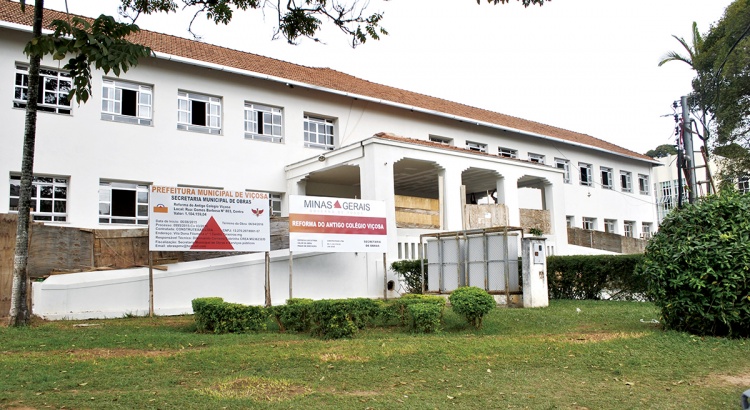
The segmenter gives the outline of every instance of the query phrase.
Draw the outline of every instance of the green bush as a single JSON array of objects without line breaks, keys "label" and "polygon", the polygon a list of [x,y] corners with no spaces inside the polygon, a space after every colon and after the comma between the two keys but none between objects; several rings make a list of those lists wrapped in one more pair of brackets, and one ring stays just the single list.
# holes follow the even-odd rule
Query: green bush
[{"label": "green bush", "polygon": [[631,300],[645,298],[648,289],[646,277],[641,273],[636,272],[636,267],[644,255],[636,254],[637,255],[555,256],[547,257],[547,272],[550,297],[554,299],[600,299],[603,290],[614,292],[609,299]]},{"label": "green bush", "polygon": [[440,316],[442,319],[442,313],[446,304],[445,298],[439,296],[418,294],[406,294],[391,302],[390,306],[393,310],[400,321],[401,325],[405,325],[407,323],[409,314],[408,307],[413,304],[422,303],[434,304],[434,305],[438,306],[441,313]]},{"label": "green bush", "polygon": [[219,306],[224,303],[222,298],[218,297],[207,297],[203,298],[197,298],[192,300],[192,307],[196,324],[197,330],[201,332],[214,332],[214,324],[218,322],[218,318]]},{"label": "green bush", "polygon": [[643,262],[639,268],[649,279],[649,288],[656,305],[661,309],[664,324],[666,328],[702,335],[741,337],[750,337],[750,195],[742,195],[732,191],[726,192],[722,191],[721,195],[708,197],[694,204],[673,210],[663,222],[658,233],[652,238],[647,247]]},{"label": "green bush", "polygon": [[475,287],[460,287],[451,293],[449,298],[453,311],[458,314],[465,317],[467,321],[477,329],[481,328],[483,316],[496,307],[496,303],[493,297],[483,289]]},{"label": "green bush", "polygon": [[411,322],[411,329],[414,331],[424,333],[430,333],[437,332],[440,328],[442,313],[442,308],[438,304],[432,303],[417,303],[409,304],[408,307],[409,314],[412,319]]},{"label": "green bush", "polygon": [[353,299],[320,300],[312,302],[311,310],[312,334],[327,339],[334,339],[350,337],[354,336],[358,330],[363,328],[379,316],[380,310],[380,306],[378,302],[372,299],[360,298]]},{"label": "green bush", "polygon": [[311,309],[313,301],[311,299],[297,298],[292,298],[287,300],[285,305],[273,306],[270,312],[278,324],[281,332],[288,330],[296,332],[306,332],[310,330],[311,326]]},{"label": "green bush", "polygon": [[199,331],[208,331],[216,333],[238,333],[250,331],[258,331],[266,329],[267,312],[263,306],[249,306],[240,304],[224,302],[222,298],[199,298],[192,301],[193,309],[195,316],[196,324]]},{"label": "green bush", "polygon": [[[408,293],[413,294],[422,294],[422,281],[427,282],[427,260],[415,259],[417,260],[404,260],[393,262],[391,265],[391,269],[401,277],[402,277]],[[425,270],[423,277],[421,273],[422,263],[423,261]]]}]

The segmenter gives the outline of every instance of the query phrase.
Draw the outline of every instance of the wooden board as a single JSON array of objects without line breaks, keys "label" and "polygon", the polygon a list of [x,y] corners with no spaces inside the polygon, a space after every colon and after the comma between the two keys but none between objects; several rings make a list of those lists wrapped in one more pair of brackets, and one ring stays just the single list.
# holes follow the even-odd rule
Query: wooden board
[{"label": "wooden board", "polygon": [[12,287],[13,265],[15,246],[16,222],[16,215],[0,215],[0,317],[8,316],[10,308],[10,302]]}]

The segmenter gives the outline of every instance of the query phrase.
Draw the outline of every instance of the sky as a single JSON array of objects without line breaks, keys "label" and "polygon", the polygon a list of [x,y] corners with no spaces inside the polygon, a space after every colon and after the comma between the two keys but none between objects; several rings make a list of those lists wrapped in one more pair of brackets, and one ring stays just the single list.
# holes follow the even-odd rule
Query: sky
[{"label": "sky", "polygon": [[[517,0],[505,5],[478,4],[473,0],[370,0],[367,11],[384,11],[382,25],[390,32],[387,36],[352,49],[348,37],[333,27],[325,27],[319,36],[320,42],[303,39],[296,45],[289,45],[283,39],[273,40],[274,14],[265,17],[261,11],[237,12],[229,26],[217,25],[200,16],[192,28],[206,42],[307,66],[331,68],[366,80],[584,133],[641,153],[660,145],[674,143],[673,102],[691,91],[692,70],[682,62],[671,62],[659,68],[658,63],[666,52],[683,50],[672,34],[692,42],[692,22],[696,21],[702,34],[720,18],[731,0],[558,0],[525,9]],[[189,38],[188,28],[192,13],[182,12],[175,15],[141,16],[136,22],[141,28]],[[118,0],[66,0],[69,12],[84,15],[117,14]],[[45,0],[45,7],[65,10],[65,0]]]}]

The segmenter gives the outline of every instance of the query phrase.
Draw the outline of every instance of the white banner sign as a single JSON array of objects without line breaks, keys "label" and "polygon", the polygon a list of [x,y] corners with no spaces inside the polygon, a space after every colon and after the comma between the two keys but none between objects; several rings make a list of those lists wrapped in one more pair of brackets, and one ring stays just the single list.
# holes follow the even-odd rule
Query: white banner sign
[{"label": "white banner sign", "polygon": [[381,201],[360,200],[340,198],[318,197],[289,195],[289,216],[290,250],[295,251],[351,252],[387,252],[387,231],[385,202]]},{"label": "white banner sign", "polygon": [[151,186],[149,198],[149,251],[243,251],[253,252],[270,250],[269,194],[261,192],[233,191],[184,187]]}]

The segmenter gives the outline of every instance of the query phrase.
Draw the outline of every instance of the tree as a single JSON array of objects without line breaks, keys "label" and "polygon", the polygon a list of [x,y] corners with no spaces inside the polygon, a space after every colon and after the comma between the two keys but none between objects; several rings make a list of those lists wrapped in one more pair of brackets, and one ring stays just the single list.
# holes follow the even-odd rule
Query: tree
[{"label": "tree", "polygon": [[[716,139],[714,143],[719,146],[737,144],[745,148],[746,155],[736,157],[725,162],[722,172],[724,178],[736,179],[750,173],[750,156],[746,153],[750,145],[750,72],[748,68],[750,64],[750,1],[738,0],[728,6],[722,18],[712,27],[704,38],[693,64],[699,75],[693,83],[694,90],[710,90],[707,106],[716,123]],[[709,81],[698,82],[698,78]]]},{"label": "tree", "polygon": [[644,154],[653,158],[661,158],[666,157],[670,155],[677,155],[677,150],[675,146],[670,144],[664,144],[658,146],[654,149],[648,151]]},{"label": "tree", "polygon": [[[687,56],[679,53],[672,50],[664,55],[658,65],[661,66],[670,61],[679,61],[688,64],[691,68],[697,72],[697,77],[693,80],[694,91],[689,100],[700,112],[700,121],[704,132],[699,136],[703,142],[704,151],[708,159],[709,152],[708,145],[710,131],[709,122],[707,118],[709,94],[709,87],[706,87],[708,80],[701,72],[696,69],[695,62],[698,58],[704,44],[704,40],[697,26],[697,22],[693,22],[692,27],[692,44],[688,44],[684,38],[673,35],[673,36],[687,52]],[[711,180],[710,170],[706,167],[705,172],[706,180]],[[709,184],[706,189],[711,189]],[[645,154],[654,157],[648,153]]]},{"label": "tree", "polygon": [[[14,327],[28,324],[31,316],[27,301],[27,286],[28,238],[36,131],[39,67],[43,56],[50,55],[56,60],[69,59],[62,68],[69,71],[73,82],[68,98],[84,104],[92,94],[91,83],[91,66],[117,76],[135,66],[140,58],[150,56],[150,48],[129,41],[128,36],[140,30],[134,23],[139,15],[177,11],[176,0],[121,0],[120,14],[131,19],[131,24],[118,23],[111,16],[101,15],[94,20],[77,17],[51,22],[52,34],[41,34],[45,0],[35,0],[32,38],[24,50],[30,60],[29,73],[29,92],[27,98],[16,238],[9,324]],[[315,39],[315,35],[321,28],[322,18],[330,22],[352,38],[352,47],[365,43],[368,38],[377,40],[388,32],[379,25],[383,17],[382,13],[364,14],[368,3],[357,0],[346,2],[323,0],[305,0],[298,4],[294,1],[268,0],[181,0],[184,8],[196,9],[193,19],[202,14],[216,23],[229,24],[235,10],[262,9],[269,7],[276,12],[279,24],[276,33],[292,44],[300,37]],[[542,5],[545,0],[519,0],[526,7],[532,4]],[[487,0],[492,4],[506,4],[511,0]],[[27,0],[20,0],[20,7],[25,13]]]}]

